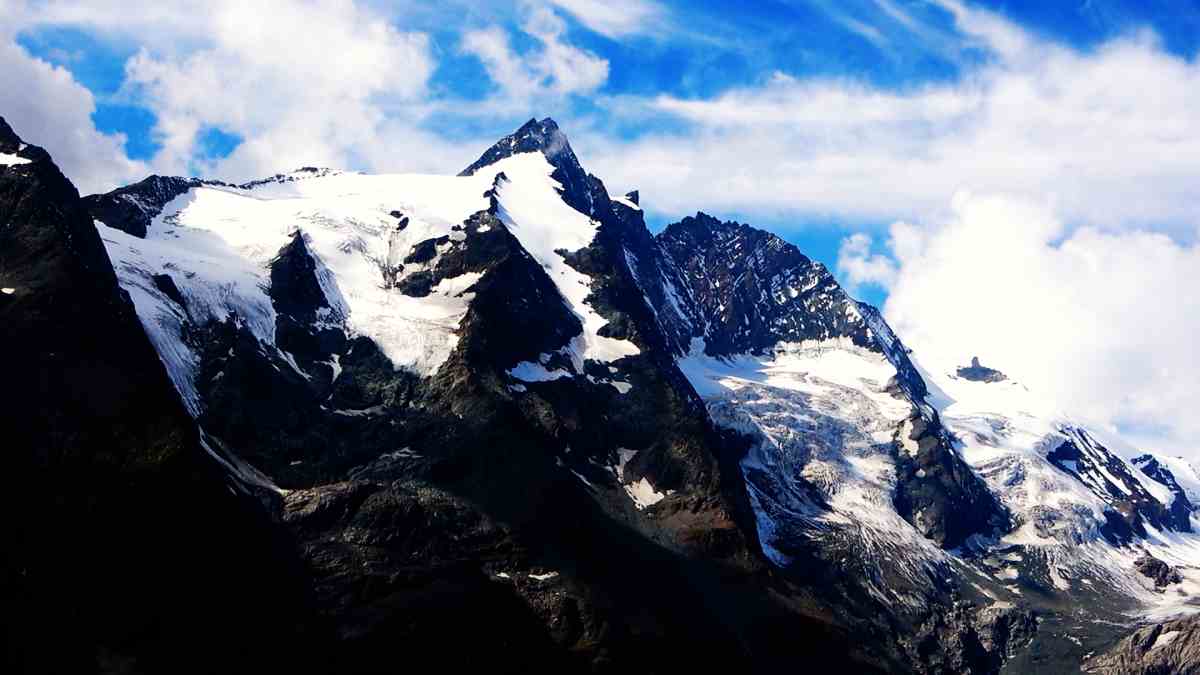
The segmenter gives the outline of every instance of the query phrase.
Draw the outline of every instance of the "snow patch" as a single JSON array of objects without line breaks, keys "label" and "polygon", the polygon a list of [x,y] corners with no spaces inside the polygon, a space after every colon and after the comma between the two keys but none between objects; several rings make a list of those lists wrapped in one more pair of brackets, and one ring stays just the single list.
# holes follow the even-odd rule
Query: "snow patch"
[{"label": "snow patch", "polygon": [[619,481],[625,481],[625,476],[624,472],[626,464],[636,455],[638,451],[625,448],[619,448],[617,452],[618,456],[618,463],[616,467],[616,473]]},{"label": "snow patch", "polygon": [[622,195],[617,197],[610,197],[611,201],[618,203],[634,211],[641,211],[641,207]]},{"label": "snow patch", "polygon": [[518,363],[515,367],[509,370],[508,373],[511,377],[527,382],[539,382],[556,380],[566,377],[572,377],[574,373],[561,369],[556,369],[550,370],[540,363],[526,361]]},{"label": "snow patch", "polygon": [[632,385],[628,383],[624,382],[614,381],[607,381],[607,383],[616,389],[619,393],[623,395],[628,393],[632,389]]},{"label": "snow patch", "polygon": [[653,485],[647,478],[643,477],[638,481],[623,486],[625,491],[634,502],[637,509],[642,510],[659,502],[666,498],[669,494],[656,491]]},{"label": "snow patch", "polygon": [[704,355],[704,341],[695,338],[688,355],[678,360],[680,369],[704,399],[714,423],[755,439],[741,465],[764,553],[777,565],[786,566],[792,562],[784,550],[800,536],[839,547],[853,541],[855,558],[869,568],[864,577],[871,593],[884,602],[914,604],[921,599],[895,592],[895,586],[877,581],[898,571],[919,587],[928,583],[929,574],[948,562],[948,555],[900,517],[892,503],[897,477],[894,450],[897,431],[913,414],[912,402],[892,394],[887,387],[897,370],[885,356],[842,339],[778,344],[770,355],[744,354],[722,360]]}]

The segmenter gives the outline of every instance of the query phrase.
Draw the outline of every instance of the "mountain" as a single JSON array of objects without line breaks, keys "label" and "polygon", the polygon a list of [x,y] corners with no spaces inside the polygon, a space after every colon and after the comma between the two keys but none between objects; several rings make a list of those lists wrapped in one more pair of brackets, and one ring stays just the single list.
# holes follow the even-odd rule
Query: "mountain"
[{"label": "mountain", "polygon": [[[774,234],[700,213],[650,233],[637,191],[615,197],[583,167],[557,123],[532,119],[456,176],[358,174],[311,167],[244,184],[158,175],[103,195],[80,198],[44,154],[12,141],[1,147],[0,218],[14,244],[0,239],[0,309],[11,322],[20,371],[42,388],[17,392],[3,413],[13,428],[28,417],[14,455],[29,480],[13,498],[10,521],[31,533],[68,532],[57,547],[96,541],[86,522],[121,530],[121,556],[201,578],[196,595],[165,604],[146,584],[97,645],[95,623],[78,623],[65,640],[83,661],[133,663],[147,672],[208,668],[167,661],[205,633],[184,626],[251,625],[210,655],[231,669],[260,672],[268,655],[287,654],[289,671],[388,673],[402,660],[503,671],[674,672],[727,665],[757,673],[797,667],[875,672],[1069,672],[1137,628],[1130,613],[1165,618],[1192,606],[1200,549],[1192,524],[1200,481],[1183,461],[1136,451],[1063,415],[993,366],[926,368],[872,307],[851,298],[826,268]],[[103,585],[87,575],[55,605],[15,604],[5,625],[18,671],[46,670],[26,657],[27,635],[49,643],[47,624],[21,618],[96,606],[82,589]],[[56,580],[68,555],[20,558],[38,545],[6,560],[6,586],[35,598],[27,568]],[[176,636],[147,632],[164,605],[189,616]],[[26,504],[64,505],[66,511],[22,518]],[[47,460],[44,436],[57,442],[73,462]],[[217,617],[215,606],[238,608],[237,617]],[[301,635],[304,649],[273,647]]]}]

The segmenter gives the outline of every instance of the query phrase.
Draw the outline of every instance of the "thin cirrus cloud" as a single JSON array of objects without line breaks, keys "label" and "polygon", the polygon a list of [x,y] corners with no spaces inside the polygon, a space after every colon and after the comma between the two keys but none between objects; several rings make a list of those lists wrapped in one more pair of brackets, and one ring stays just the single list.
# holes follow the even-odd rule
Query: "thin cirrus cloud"
[{"label": "thin cirrus cloud", "polygon": [[1085,53],[1039,41],[993,15],[959,8],[958,27],[973,40],[989,47],[991,58],[953,82],[884,90],[857,82],[774,73],[758,85],[732,89],[709,99],[688,99],[664,95],[643,102],[651,112],[681,121],[682,127],[616,144],[598,138],[592,164],[605,175],[639,187],[665,212],[684,213],[699,203],[719,211],[829,214],[866,223],[943,211],[950,195],[960,188],[1051,198],[1066,219],[1113,228],[1135,223],[1189,230],[1194,217],[1194,181],[1200,149],[1200,65],[1165,52],[1150,32],[1136,32]]},{"label": "thin cirrus cloud", "polygon": [[520,29],[539,43],[538,48],[521,55],[514,51],[507,31],[497,26],[467,32],[461,39],[461,50],[478,58],[484,66],[490,79],[497,85],[504,100],[514,107],[525,107],[548,96],[559,96],[592,92],[608,80],[609,62],[592,53],[569,44],[566,40],[567,25],[560,16],[545,6],[536,6],[529,9]]},{"label": "thin cirrus cloud", "polygon": [[551,4],[575,16],[578,21],[593,31],[611,38],[618,38],[630,35],[647,33],[663,27],[661,23],[667,15],[667,10],[657,3],[646,0],[629,0],[619,3],[609,2],[602,0],[551,0]]}]

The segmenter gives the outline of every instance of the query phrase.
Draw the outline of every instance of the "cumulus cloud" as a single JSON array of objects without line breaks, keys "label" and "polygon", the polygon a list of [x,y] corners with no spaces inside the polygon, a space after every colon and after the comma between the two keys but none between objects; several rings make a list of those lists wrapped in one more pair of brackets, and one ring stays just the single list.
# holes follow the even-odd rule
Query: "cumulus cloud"
[{"label": "cumulus cloud", "polygon": [[129,94],[146,103],[159,119],[156,131],[164,147],[154,163],[168,170],[186,173],[198,156],[199,133],[209,126],[247,139],[213,169],[218,174],[237,178],[259,175],[304,164],[346,165],[377,139],[377,132],[388,116],[417,119],[409,109],[419,102],[433,67],[426,35],[399,31],[382,16],[362,6],[340,1],[323,0],[308,3],[276,2],[268,6],[235,2],[211,3],[201,19],[205,24],[197,33],[201,47],[181,56],[143,50],[126,64],[126,87]]},{"label": "cumulus cloud", "polygon": [[[15,3],[10,32],[0,36],[8,43],[18,30],[69,26],[121,45],[141,47],[125,64],[125,82],[116,99],[147,108],[158,118],[152,134],[163,148],[138,173],[196,174],[235,180],[255,178],[304,165],[324,165],[372,170],[457,170],[478,152],[479,144],[449,141],[423,129],[433,110],[427,84],[437,64],[428,38],[424,33],[397,28],[396,17],[380,5],[352,0],[273,0],[251,4],[228,0],[185,0],[167,7],[161,3],[96,0],[86,3]],[[203,141],[204,133],[213,129],[244,139],[228,158],[207,157]],[[51,133],[67,141],[72,130],[91,127],[90,119],[56,126]],[[104,188],[136,176],[112,172]],[[71,151],[64,147],[53,154],[66,166]]]},{"label": "cumulus cloud", "polygon": [[650,113],[680,123],[625,144],[595,138],[589,163],[621,184],[641,187],[650,207],[678,214],[701,206],[719,211],[831,213],[868,222],[923,216],[943,208],[949,195],[959,189],[1053,198],[1064,218],[1109,227],[1150,223],[1186,226],[1194,220],[1194,181],[1200,155],[1200,64],[1166,53],[1150,32],[1132,34],[1083,53],[1037,39],[995,15],[951,5],[959,29],[992,56],[953,82],[891,90],[840,79],[798,78],[778,72],[757,85],[734,89],[707,99],[662,96],[641,102]]},{"label": "cumulus cloud", "polygon": [[[897,261],[883,313],[925,366],[947,371],[978,354],[988,364],[1005,371],[1070,414],[1113,430],[1120,430],[1147,449],[1161,449],[1200,458],[1200,419],[1193,413],[1200,398],[1200,350],[1196,346],[1200,316],[1200,246],[1180,244],[1163,234],[1139,230],[1115,232],[1086,227],[1070,230],[1050,206],[1020,198],[959,193],[946,220],[924,225],[893,224],[889,243]],[[849,248],[860,256],[868,250],[859,242]]]},{"label": "cumulus cloud", "polygon": [[[254,178],[303,165],[326,165],[378,171],[410,170],[457,171],[494,139],[445,138],[428,130],[430,120],[445,111],[512,118],[558,106],[562,97],[593,92],[608,79],[608,61],[569,42],[566,23],[549,2],[528,2],[503,11],[469,12],[477,20],[497,21],[515,13],[534,48],[514,50],[508,33],[497,27],[463,33],[462,49],[479,57],[497,86],[495,94],[467,106],[430,91],[428,84],[437,66],[435,49],[426,33],[401,28],[411,13],[429,23],[430,8],[380,4],[359,0],[272,0],[251,5],[233,0],[184,0],[167,8],[160,3],[107,1],[46,3],[7,0],[4,11],[10,20],[0,30],[6,62],[10,116],[23,115],[34,135],[55,137],[54,153],[87,190],[108,188],[148,173],[195,174],[234,180]],[[157,119],[152,135],[162,149],[146,163],[128,161],[119,135],[98,134],[90,119],[95,101],[68,73],[31,57],[14,44],[17,31],[66,25],[118,44],[139,47],[125,65],[125,80],[116,100],[147,108]],[[657,4],[641,1],[619,12],[594,3],[568,0],[563,7],[591,29],[618,36],[634,29],[625,21],[658,13]],[[213,129],[242,139],[229,157],[207,157],[203,138]],[[23,83],[35,74],[59,95],[40,89],[35,97]]]},{"label": "cumulus cloud", "polygon": [[521,30],[539,42],[540,48],[524,54],[516,53],[510,43],[508,33],[497,26],[466,32],[460,45],[463,52],[476,56],[484,65],[490,78],[500,89],[511,107],[527,108],[540,98],[592,92],[608,80],[608,61],[565,41],[566,25],[562,18],[546,6],[530,6]]},{"label": "cumulus cloud", "polygon": [[110,188],[144,173],[145,167],[139,162],[129,160],[124,151],[125,136],[118,134],[103,134],[96,129],[91,119],[96,104],[92,93],[78,83],[67,70],[32,56],[0,30],[0,113],[23,139],[46,148],[54,157],[64,172],[83,193]]}]

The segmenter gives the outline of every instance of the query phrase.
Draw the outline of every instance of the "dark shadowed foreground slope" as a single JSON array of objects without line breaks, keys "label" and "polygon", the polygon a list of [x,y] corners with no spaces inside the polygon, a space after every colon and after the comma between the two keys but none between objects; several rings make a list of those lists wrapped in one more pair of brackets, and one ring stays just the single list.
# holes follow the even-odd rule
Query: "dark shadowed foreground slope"
[{"label": "dark shadowed foreground slope", "polygon": [[42,149],[25,144],[0,120],[0,152],[29,160],[0,167],[0,353],[6,385],[0,389],[0,424],[6,480],[0,499],[5,538],[2,556],[4,659],[8,672],[169,672],[243,670],[305,661],[302,616],[295,609],[306,602],[297,559],[256,500],[207,453],[117,279],[96,230],[77,193]]}]

